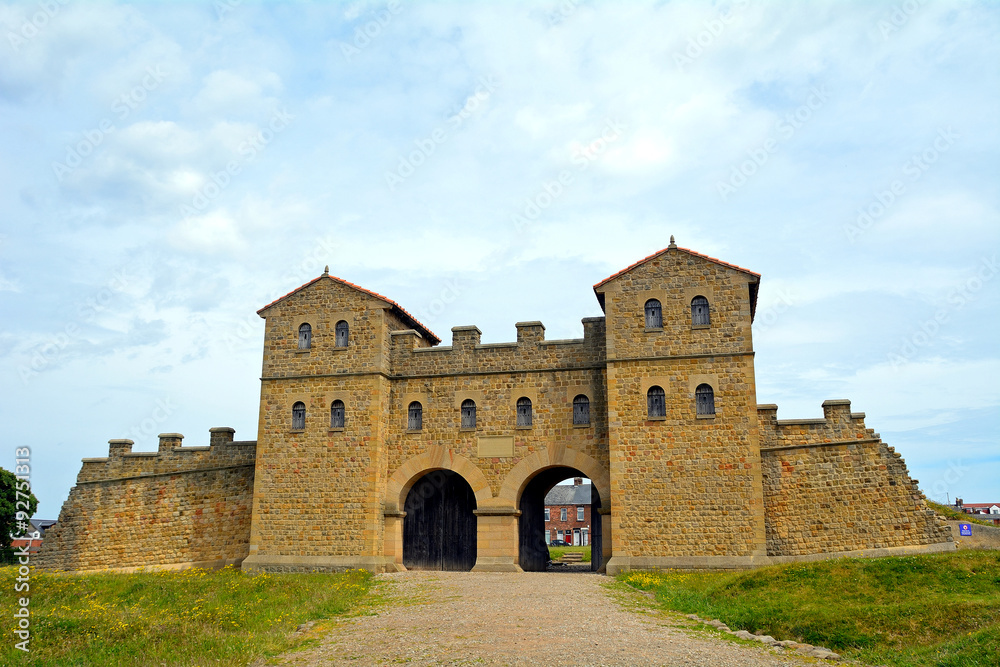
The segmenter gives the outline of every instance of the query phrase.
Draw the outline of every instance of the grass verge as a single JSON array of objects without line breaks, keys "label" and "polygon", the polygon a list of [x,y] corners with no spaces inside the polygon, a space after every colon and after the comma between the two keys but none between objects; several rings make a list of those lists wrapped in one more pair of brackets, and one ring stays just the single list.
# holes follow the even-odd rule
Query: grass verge
[{"label": "grass verge", "polygon": [[871,559],[841,559],[770,567],[744,572],[635,572],[618,575],[620,581],[655,594],[657,603],[669,609],[724,621],[729,627],[827,647],[849,658],[872,664],[899,666],[937,665],[979,667],[1000,665],[1000,554],[994,551],[965,551],[953,553]]},{"label": "grass verge", "polygon": [[196,569],[168,572],[72,574],[31,573],[30,593],[14,593],[16,567],[0,568],[2,615],[11,624],[16,596],[30,595],[31,642],[29,654],[15,648],[10,632],[0,651],[0,665],[245,665],[260,657],[271,656],[295,646],[302,638],[291,635],[299,624],[309,620],[344,615],[357,607],[372,587],[372,575],[360,570],[339,574],[245,574],[232,568],[214,571]]},{"label": "grass verge", "polygon": [[551,559],[556,560],[560,559],[565,553],[583,553],[582,562],[591,562],[591,546],[576,546],[574,547],[549,547],[549,551]]}]

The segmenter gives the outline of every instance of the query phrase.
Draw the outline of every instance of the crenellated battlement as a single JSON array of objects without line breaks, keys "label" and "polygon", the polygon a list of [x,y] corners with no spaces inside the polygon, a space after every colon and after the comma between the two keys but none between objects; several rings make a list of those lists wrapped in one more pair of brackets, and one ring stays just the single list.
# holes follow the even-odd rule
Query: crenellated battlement
[{"label": "crenellated battlement", "polygon": [[406,377],[463,373],[517,372],[539,370],[566,370],[599,367],[606,364],[605,317],[583,318],[584,337],[579,339],[544,340],[545,326],[539,321],[520,322],[516,324],[517,341],[482,344],[481,339],[482,331],[475,325],[452,327],[452,345],[427,347],[419,331],[412,329],[391,332],[391,372],[394,377]]},{"label": "crenellated battlement", "polygon": [[542,321],[518,321],[511,341],[485,344],[478,326],[455,326],[445,347],[433,332],[388,298],[328,274],[329,270],[257,312],[265,320],[257,442],[236,442],[233,428],[211,428],[209,438],[187,446],[181,433],[161,433],[155,450],[135,452],[132,439],[110,439],[106,457],[87,459],[35,563],[40,567],[70,570],[116,568],[245,565],[249,570],[324,571],[354,567],[396,572],[410,566],[504,572],[544,568],[547,527],[542,512],[545,490],[562,475],[591,477],[601,505],[579,537],[594,544],[595,563],[614,573],[635,568],[730,568],[832,556],[941,551],[953,548],[947,529],[938,525],[900,455],[887,446],[846,399],[826,400],[816,418],[779,420],[777,405],[757,405],[752,328],[760,275],[671,244],[593,286],[603,316],[582,318],[583,338],[547,341]]},{"label": "crenellated battlement", "polygon": [[792,419],[782,420],[777,419],[778,406],[774,404],[757,404],[757,410],[761,449],[791,446],[799,446],[848,441],[878,439],[878,434],[865,426],[865,412],[850,412],[851,401],[844,399],[831,399],[822,403],[824,417],[820,418]]},{"label": "crenellated battlement", "polygon": [[253,466],[256,453],[256,441],[234,441],[235,429],[228,427],[210,428],[209,446],[183,447],[184,435],[177,433],[163,433],[159,435],[158,449],[154,452],[133,452],[134,441],[127,439],[109,439],[109,453],[108,457],[84,458],[82,467],[77,479],[78,484],[163,474],[171,474],[206,469],[216,469],[235,466]]}]

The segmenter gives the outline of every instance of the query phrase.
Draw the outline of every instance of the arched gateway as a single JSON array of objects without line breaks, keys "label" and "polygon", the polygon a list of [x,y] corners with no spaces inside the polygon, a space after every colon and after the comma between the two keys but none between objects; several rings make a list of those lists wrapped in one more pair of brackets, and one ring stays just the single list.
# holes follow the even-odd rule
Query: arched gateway
[{"label": "arched gateway", "polygon": [[[598,283],[593,289],[604,315],[582,319],[583,338],[546,341],[541,322],[519,322],[514,342],[483,344],[475,326],[454,327],[449,347],[395,302],[326,273],[258,311],[265,322],[258,442],[233,442],[232,429],[213,429],[211,447],[182,448],[179,434],[162,434],[159,453],[132,454],[130,440],[112,440],[109,458],[87,459],[56,527],[47,533],[37,565],[67,569],[242,561],[246,570],[303,571],[361,567],[377,571],[417,567],[512,571],[540,569],[539,505],[556,478],[579,474],[593,481],[601,532],[595,559],[611,573],[632,568],[732,568],[821,555],[909,552],[953,549],[947,529],[937,525],[898,454],[886,446],[844,399],[824,402],[822,420],[777,421],[776,406],[756,404],[752,332],[760,275],[677,246],[671,246]],[[101,522],[115,516],[113,530]]]},{"label": "arched gateway", "polygon": [[[591,477],[595,498],[608,497],[610,488],[608,471],[598,460],[564,446],[556,446],[521,458],[502,480],[496,495],[492,493],[484,472],[469,459],[441,446],[433,446],[399,466],[389,478],[384,503],[384,552],[387,569],[471,569],[475,571],[497,571],[544,570],[542,528],[544,495],[559,480],[574,476]],[[600,531],[600,512],[608,512],[598,503],[592,509],[592,522],[597,532],[591,534],[593,561],[596,568],[606,563],[611,544],[606,531]],[[469,539],[469,513],[475,518],[474,542]]]}]

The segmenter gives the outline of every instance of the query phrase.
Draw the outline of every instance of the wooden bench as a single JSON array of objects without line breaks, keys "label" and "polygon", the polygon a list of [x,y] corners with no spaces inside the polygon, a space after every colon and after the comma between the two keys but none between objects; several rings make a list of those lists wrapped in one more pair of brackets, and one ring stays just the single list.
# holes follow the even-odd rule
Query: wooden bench
[{"label": "wooden bench", "polygon": [[583,557],[583,553],[579,552],[567,552],[562,555],[560,561],[564,563],[578,563],[582,562]]}]

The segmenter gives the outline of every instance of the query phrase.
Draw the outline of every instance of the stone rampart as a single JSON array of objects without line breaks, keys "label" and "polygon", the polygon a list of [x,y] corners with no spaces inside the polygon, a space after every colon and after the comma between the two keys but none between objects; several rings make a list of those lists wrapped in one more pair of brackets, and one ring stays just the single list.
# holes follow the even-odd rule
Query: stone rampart
[{"label": "stone rampart", "polygon": [[927,505],[916,480],[911,479],[901,455],[881,441],[878,434],[865,427],[863,413],[851,413],[849,400],[824,401],[824,419],[776,420],[777,405],[758,405],[765,512],[767,554],[774,560],[798,560],[805,556],[821,557],[836,554],[880,555],[911,550],[942,550],[955,548],[949,529],[938,521]]},{"label": "stone rampart", "polygon": [[140,568],[218,567],[227,564],[239,564],[248,552],[256,441],[234,442],[232,428],[212,428],[209,447],[183,447],[181,434],[160,434],[158,452],[131,452],[132,440],[110,440],[109,457],[85,459],[77,480],[62,508],[57,524],[48,531],[35,564],[41,568],[61,570],[128,570]]},{"label": "stone rampart", "polygon": [[544,325],[540,322],[517,322],[517,342],[481,344],[481,331],[475,326],[454,327],[452,346],[423,347],[419,333],[412,329],[392,332],[391,355],[391,372],[393,377],[436,376],[454,374],[479,374],[599,368],[605,366],[605,334],[603,317],[583,318],[584,339],[544,340]]}]

